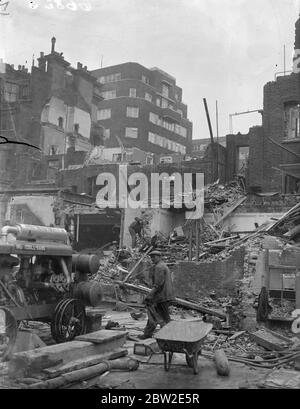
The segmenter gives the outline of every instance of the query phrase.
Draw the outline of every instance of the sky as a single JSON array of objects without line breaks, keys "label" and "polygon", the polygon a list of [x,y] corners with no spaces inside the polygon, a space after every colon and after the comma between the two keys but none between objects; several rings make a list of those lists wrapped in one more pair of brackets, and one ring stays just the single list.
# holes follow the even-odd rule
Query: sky
[{"label": "sky", "polygon": [[[299,0],[88,0],[10,0],[5,11],[2,5],[6,0],[0,0],[0,10],[8,15],[0,14],[1,39],[0,56],[6,63],[31,67],[32,56],[39,57],[41,50],[49,54],[51,47],[51,37],[56,36],[56,51],[63,52],[66,60],[76,67],[78,60],[90,70],[100,68],[102,59],[103,67],[133,61],[148,67],[158,67],[175,77],[178,85],[183,89],[183,101],[188,105],[188,117],[193,123],[193,138],[208,138],[209,134],[203,102],[203,98],[207,99],[214,135],[216,137],[216,100],[219,108],[219,136],[229,134],[229,114],[263,108],[263,88],[266,83],[275,79],[275,73],[284,71],[284,44],[286,51],[286,70],[291,70],[294,44],[294,26],[299,14]],[[261,125],[261,115],[256,113],[233,117],[233,132],[247,133],[250,126]]]}]

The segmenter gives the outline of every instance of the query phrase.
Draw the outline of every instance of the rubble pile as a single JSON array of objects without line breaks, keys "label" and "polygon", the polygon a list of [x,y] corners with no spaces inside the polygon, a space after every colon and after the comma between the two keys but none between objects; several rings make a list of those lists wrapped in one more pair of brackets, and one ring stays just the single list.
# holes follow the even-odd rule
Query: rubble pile
[{"label": "rubble pile", "polygon": [[225,203],[232,203],[239,199],[245,195],[244,189],[243,189],[238,181],[235,180],[225,185],[219,184],[218,181],[213,184],[205,186],[205,204],[215,207],[215,206],[219,206]]}]

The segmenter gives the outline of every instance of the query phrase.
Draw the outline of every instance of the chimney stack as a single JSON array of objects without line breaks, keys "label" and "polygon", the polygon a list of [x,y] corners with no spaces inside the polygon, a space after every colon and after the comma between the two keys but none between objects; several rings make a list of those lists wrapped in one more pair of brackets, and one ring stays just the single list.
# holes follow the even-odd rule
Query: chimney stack
[{"label": "chimney stack", "polygon": [[84,66],[84,70],[87,71],[87,66]]},{"label": "chimney stack", "polygon": [[21,68],[21,65],[18,65],[18,69],[20,72]]},{"label": "chimney stack", "polygon": [[55,50],[56,39],[54,36],[51,40],[52,45],[51,50],[51,54],[54,54]]},{"label": "chimney stack", "polygon": [[300,71],[300,17],[299,17],[295,25],[295,39],[294,48],[293,67],[293,72],[295,73],[299,73]]},{"label": "chimney stack", "polygon": [[82,63],[78,62],[77,65],[77,69],[79,70],[80,68],[81,70],[83,66]]}]

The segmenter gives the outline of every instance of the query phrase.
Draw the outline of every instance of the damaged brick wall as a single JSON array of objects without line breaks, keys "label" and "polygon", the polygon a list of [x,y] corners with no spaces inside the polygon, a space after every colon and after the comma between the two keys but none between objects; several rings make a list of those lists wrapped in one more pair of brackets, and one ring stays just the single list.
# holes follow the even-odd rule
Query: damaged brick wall
[{"label": "damaged brick wall", "polygon": [[209,262],[202,262],[198,263],[194,262],[181,262],[177,264],[173,271],[173,279],[176,296],[181,298],[198,299],[204,296],[208,296],[211,291],[215,291],[217,297],[224,297],[230,295],[234,296],[236,288],[236,280],[243,278],[244,268],[244,262],[245,250],[243,247],[234,251],[227,259]]}]

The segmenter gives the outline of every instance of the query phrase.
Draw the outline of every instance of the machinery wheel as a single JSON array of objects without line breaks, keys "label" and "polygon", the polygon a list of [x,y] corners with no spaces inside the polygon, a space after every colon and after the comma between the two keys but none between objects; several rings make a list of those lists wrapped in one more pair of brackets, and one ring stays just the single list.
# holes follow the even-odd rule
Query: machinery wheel
[{"label": "machinery wheel", "polygon": [[85,309],[83,305],[79,300],[75,299],[68,299],[66,300],[62,300],[57,306],[55,310],[51,328],[52,335],[56,342],[67,342],[73,340],[77,336],[85,333],[86,327],[86,320]]},{"label": "machinery wheel", "polygon": [[10,310],[4,307],[0,307],[0,361],[4,361],[9,359],[16,341],[17,333],[17,322]]},{"label": "machinery wheel", "polygon": [[54,340],[59,343],[60,341],[58,326],[58,314],[60,313],[63,306],[68,300],[69,299],[61,299],[63,300],[59,301],[55,308],[52,319],[50,325],[51,330],[51,334]]}]

